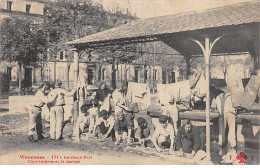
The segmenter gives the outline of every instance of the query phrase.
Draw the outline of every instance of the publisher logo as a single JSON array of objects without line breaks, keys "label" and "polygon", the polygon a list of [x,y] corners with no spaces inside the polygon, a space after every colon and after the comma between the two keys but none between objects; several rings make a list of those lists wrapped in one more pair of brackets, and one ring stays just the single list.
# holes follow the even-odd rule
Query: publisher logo
[{"label": "publisher logo", "polygon": [[247,155],[244,154],[244,152],[240,152],[239,155],[236,156],[237,160],[239,160],[239,163],[243,164],[247,163],[244,161],[247,159]]}]

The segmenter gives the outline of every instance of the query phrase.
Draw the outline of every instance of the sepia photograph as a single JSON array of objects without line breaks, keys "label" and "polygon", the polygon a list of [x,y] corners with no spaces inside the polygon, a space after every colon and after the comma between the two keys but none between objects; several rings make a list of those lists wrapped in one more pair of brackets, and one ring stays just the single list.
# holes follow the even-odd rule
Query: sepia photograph
[{"label": "sepia photograph", "polygon": [[223,165],[260,165],[260,154],[260,101],[260,0],[0,0],[0,165]]}]

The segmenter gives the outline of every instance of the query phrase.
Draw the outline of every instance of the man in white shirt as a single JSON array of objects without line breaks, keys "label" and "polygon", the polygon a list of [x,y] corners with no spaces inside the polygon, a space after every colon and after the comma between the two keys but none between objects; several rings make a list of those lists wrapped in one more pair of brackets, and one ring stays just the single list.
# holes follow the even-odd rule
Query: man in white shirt
[{"label": "man in white shirt", "polygon": [[61,140],[62,138],[62,133],[64,118],[64,110],[63,106],[65,105],[65,96],[71,96],[75,93],[76,89],[74,89],[70,92],[66,91],[66,90],[61,88],[62,82],[59,80],[57,80],[56,84],[56,88],[51,91],[50,92],[48,96],[49,98],[49,102],[53,103],[52,104],[52,106],[50,110],[50,138],[52,139]]},{"label": "man in white shirt", "polygon": [[125,110],[123,109],[127,107],[125,106],[126,102],[126,99],[123,93],[123,85],[122,83],[118,83],[117,86],[116,90],[112,93],[112,97],[115,107],[115,115],[116,117],[119,112],[123,112]]},{"label": "man in white shirt", "polygon": [[[126,127],[127,131],[127,143],[129,144],[131,143],[132,131],[134,127],[134,116],[129,107],[126,106],[126,99],[123,92],[123,83],[118,83],[117,86],[116,90],[113,92],[112,97],[115,107],[115,132],[116,140],[117,140],[116,144],[118,144],[120,143],[119,132],[122,132],[122,129],[124,133]],[[120,115],[120,119],[119,117]]]},{"label": "man in white shirt", "polygon": [[98,113],[98,118],[97,116],[96,120],[93,133],[94,136],[98,136],[100,135],[96,135],[100,133],[104,135],[103,140],[104,140],[111,134],[113,139],[114,135],[114,133],[113,129],[115,124],[115,120],[114,116],[111,115],[108,111],[104,110],[102,110],[102,111]]},{"label": "man in white shirt", "polygon": [[232,106],[232,102],[231,95],[227,89],[224,93],[219,94],[212,102],[211,108],[216,109],[218,110],[221,115],[224,115],[224,127],[225,131],[228,125],[229,130],[228,135],[228,141],[231,148],[234,149],[236,146],[236,133],[235,129],[236,125],[236,109]]},{"label": "man in white shirt", "polygon": [[40,86],[38,91],[36,93],[29,108],[29,124],[28,129],[29,141],[32,142],[36,142],[37,140],[35,140],[33,136],[35,133],[36,132],[38,136],[38,140],[41,140],[45,138],[44,137],[42,134],[42,120],[41,116],[42,108],[44,105],[48,103],[48,99],[46,95],[45,95],[50,88],[48,84],[46,83],[45,83]]},{"label": "man in white shirt", "polygon": [[91,133],[93,132],[96,116],[98,113],[98,108],[96,107],[92,107],[92,105],[90,104],[85,104],[81,106],[81,112],[79,114],[75,128],[75,137],[71,137],[76,141],[79,141],[81,133],[83,133],[85,128],[88,128],[88,132]]},{"label": "man in white shirt", "polygon": [[170,153],[173,153],[174,142],[175,134],[173,126],[169,123],[166,121],[168,120],[167,116],[161,115],[159,118],[159,123],[156,127],[152,137],[151,140],[155,147],[158,152],[163,152],[163,148],[170,148]]}]

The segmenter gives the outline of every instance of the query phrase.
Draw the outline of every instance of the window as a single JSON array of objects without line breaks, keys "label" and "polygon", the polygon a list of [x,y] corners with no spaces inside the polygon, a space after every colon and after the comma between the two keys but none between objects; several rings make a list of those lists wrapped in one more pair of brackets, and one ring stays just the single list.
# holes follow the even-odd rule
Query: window
[{"label": "window", "polygon": [[94,81],[94,69],[88,69],[88,83],[89,85],[93,85]]},{"label": "window", "polygon": [[138,82],[139,80],[139,70],[135,70],[135,82]]},{"label": "window", "polygon": [[11,1],[7,1],[7,10],[12,10],[12,2]]},{"label": "window", "polygon": [[60,52],[60,60],[63,60],[64,59],[64,55],[63,52]]},{"label": "window", "polygon": [[102,69],[99,69],[98,72],[98,81],[100,81],[102,76],[101,77],[102,73]]},{"label": "window", "polygon": [[105,80],[105,69],[102,69],[101,79],[104,80]]},{"label": "window", "polygon": [[31,5],[26,4],[26,13],[30,13]]},{"label": "window", "polygon": [[64,60],[64,52],[62,51],[60,52],[59,52],[57,57],[59,57],[57,59],[61,61]]},{"label": "window", "polygon": [[154,70],[153,72],[154,80],[158,79],[157,78],[157,70]]},{"label": "window", "polygon": [[173,83],[177,82],[175,80],[175,72],[171,72],[171,79],[172,83]]},{"label": "window", "polygon": [[8,80],[11,81],[11,77],[13,77],[11,75],[12,67],[7,67],[7,74],[6,72]]},{"label": "window", "polygon": [[148,78],[148,70],[144,70],[144,80],[145,84]]}]

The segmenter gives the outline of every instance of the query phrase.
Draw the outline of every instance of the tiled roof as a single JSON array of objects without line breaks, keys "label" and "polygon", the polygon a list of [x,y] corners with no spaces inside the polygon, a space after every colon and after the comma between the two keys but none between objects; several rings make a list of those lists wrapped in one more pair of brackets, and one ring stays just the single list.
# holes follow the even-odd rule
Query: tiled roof
[{"label": "tiled roof", "polygon": [[243,3],[216,8],[198,12],[191,12],[174,15],[171,15],[159,17],[144,19],[137,20],[130,23],[101,32],[88,36],[66,43],[70,45],[85,44],[90,44],[109,41],[111,40],[128,39],[134,39],[140,37],[144,37],[155,36],[160,34],[164,34],[181,32],[193,30],[203,29],[217,27],[234,25],[238,25],[256,22],[260,22],[260,0],[256,1]]}]

